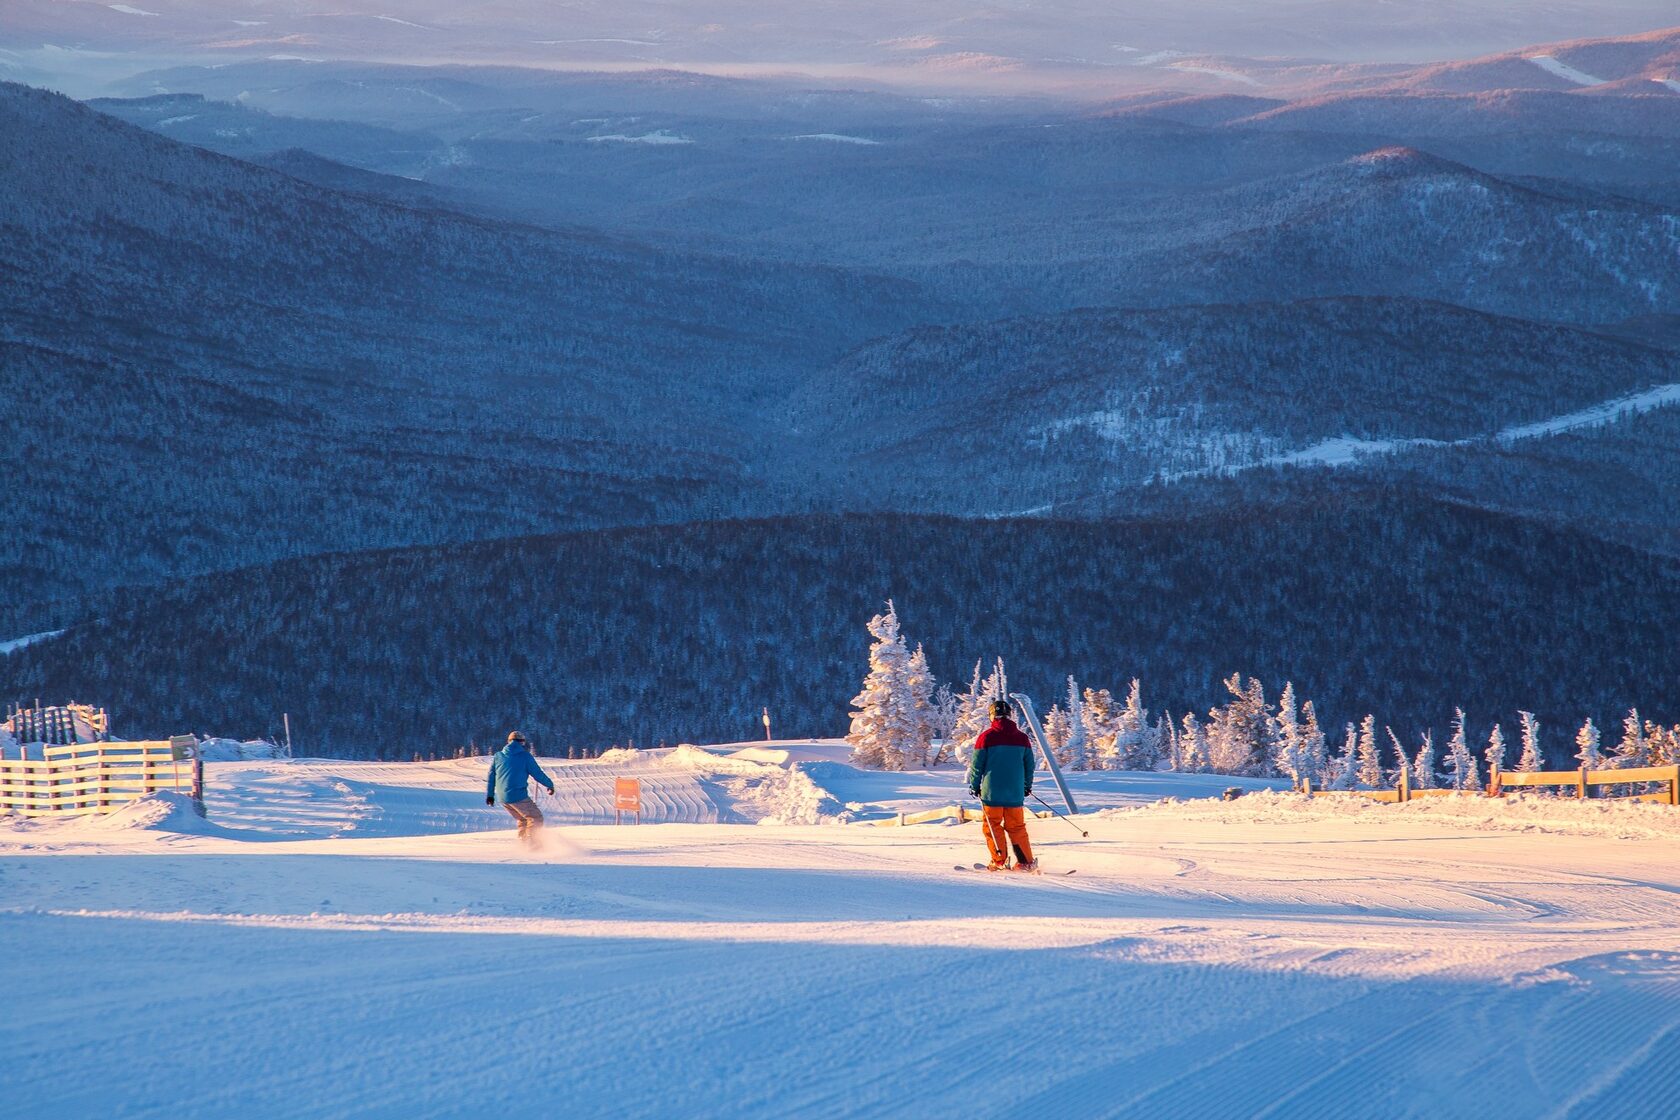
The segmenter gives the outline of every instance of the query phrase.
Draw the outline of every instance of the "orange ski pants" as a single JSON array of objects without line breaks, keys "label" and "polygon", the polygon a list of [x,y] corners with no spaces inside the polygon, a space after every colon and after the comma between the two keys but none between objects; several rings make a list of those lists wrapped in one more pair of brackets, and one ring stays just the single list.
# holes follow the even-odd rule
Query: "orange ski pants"
[{"label": "orange ski pants", "polygon": [[1005,844],[1014,846],[1022,862],[1032,862],[1033,856],[1025,822],[1025,807],[1005,807],[983,806],[983,830],[993,864],[1007,863],[1008,848]]}]

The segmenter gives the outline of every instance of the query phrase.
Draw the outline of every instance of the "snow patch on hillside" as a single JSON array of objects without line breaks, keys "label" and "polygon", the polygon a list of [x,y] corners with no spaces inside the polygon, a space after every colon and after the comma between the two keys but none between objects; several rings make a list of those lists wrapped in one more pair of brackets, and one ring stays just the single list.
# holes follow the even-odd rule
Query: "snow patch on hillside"
[{"label": "snow patch on hillside", "polygon": [[1546,54],[1528,56],[1527,60],[1552,75],[1585,87],[1601,85],[1605,84],[1605,80],[1584,72],[1563,62],[1554,56]]},{"label": "snow patch on hillside", "polygon": [[878,146],[882,142],[868,138],[836,133],[816,133],[812,134],[801,134],[788,137],[793,140],[814,140],[865,146]]},{"label": "snow patch on hillside", "polygon": [[1605,401],[1589,407],[1533,423],[1509,426],[1488,435],[1447,441],[1424,438],[1365,439],[1350,436],[1334,437],[1298,450],[1256,458],[1244,463],[1160,475],[1161,482],[1174,482],[1192,478],[1215,476],[1250,469],[1282,466],[1339,467],[1353,465],[1367,458],[1427,447],[1444,448],[1469,446],[1485,442],[1508,443],[1606,425],[1656,409],[1680,404],[1680,383],[1672,383]]},{"label": "snow patch on hillside", "polygon": [[66,630],[60,630],[41,632],[8,640],[0,641],[0,655],[6,655],[17,651],[39,642],[46,641],[64,634]]},{"label": "snow patch on hillside", "polygon": [[695,142],[690,138],[672,133],[668,130],[661,129],[656,131],[639,135],[615,134],[588,137],[587,141],[594,142],[634,143],[652,145],[687,145]]},{"label": "snow patch on hillside", "polygon": [[1182,62],[1171,63],[1171,68],[1183,72],[1203,74],[1220,78],[1224,80],[1257,87],[1264,84],[1257,79],[1249,75],[1230,70],[1196,65]]},{"label": "snow patch on hillside", "polygon": [[159,13],[154,12],[123,4],[107,4],[108,8],[114,11],[125,14],[147,17],[157,17]]}]

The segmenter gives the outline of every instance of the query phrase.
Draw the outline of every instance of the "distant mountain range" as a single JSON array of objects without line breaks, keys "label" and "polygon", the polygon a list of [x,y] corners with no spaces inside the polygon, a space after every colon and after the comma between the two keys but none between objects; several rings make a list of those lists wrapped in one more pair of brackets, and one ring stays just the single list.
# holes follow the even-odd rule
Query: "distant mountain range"
[{"label": "distant mountain range", "polygon": [[[1675,683],[1662,650],[1680,519],[1680,95],[1660,80],[1680,32],[1525,50],[1447,66],[1273,67],[1233,94],[1189,95],[1174,83],[1104,100],[956,99],[677,73],[591,74],[264,60],[159,71],[90,106],[17,83],[0,87],[0,379],[9,408],[0,562],[0,638],[70,628],[0,659],[0,693],[72,691],[157,730],[220,710],[260,722],[277,701],[315,710],[323,748],[368,750],[382,734],[450,743],[528,707],[532,726],[569,689],[597,739],[727,734],[768,701],[812,733],[837,730],[869,612],[893,595],[947,676],[1000,652],[1041,692],[1070,670],[1116,686],[1136,673],[1169,705],[1207,705],[1230,670],[1290,678],[1342,720],[1366,712],[1422,726],[1463,702],[1491,713],[1527,705],[1563,720],[1636,701],[1662,719]],[[1172,53],[1128,67],[1217,70],[1231,60]],[[1519,652],[1488,663],[1490,634]]]}]

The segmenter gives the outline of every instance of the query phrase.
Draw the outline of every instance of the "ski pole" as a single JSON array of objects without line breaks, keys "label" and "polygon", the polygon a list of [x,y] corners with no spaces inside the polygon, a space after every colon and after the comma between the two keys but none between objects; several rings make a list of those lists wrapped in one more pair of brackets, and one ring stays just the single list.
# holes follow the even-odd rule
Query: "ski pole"
[{"label": "ski pole", "polygon": [[1089,834],[1088,831],[1084,830],[1069,817],[1057,811],[1036,794],[1032,794],[1033,799],[1043,805],[1056,817],[1063,820],[1080,832],[1080,836],[1088,838]]}]

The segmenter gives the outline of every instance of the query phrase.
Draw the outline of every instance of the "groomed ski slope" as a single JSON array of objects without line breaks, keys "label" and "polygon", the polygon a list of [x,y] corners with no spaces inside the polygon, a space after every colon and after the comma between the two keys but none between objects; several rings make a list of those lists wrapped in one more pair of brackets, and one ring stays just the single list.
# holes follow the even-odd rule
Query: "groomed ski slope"
[{"label": "groomed ski slope", "polygon": [[[1076,776],[1076,793],[1121,806],[1087,817],[1088,840],[1057,820],[1032,825],[1046,864],[1080,869],[1074,878],[961,875],[950,868],[980,854],[979,827],[680,823],[562,827],[542,856],[521,856],[508,832],[440,829],[445,767],[393,765],[375,776],[344,763],[293,763],[299,802],[330,781],[373,785],[371,826],[288,839],[290,825],[200,821],[166,799],[77,825],[0,824],[1,1095],[8,1116],[1093,1116],[1663,1116],[1680,1081],[1680,812],[1659,806],[1442,799],[1396,807],[1257,791],[1237,801],[1149,801],[1160,788],[1214,794],[1228,779],[1174,775]],[[820,758],[783,767],[736,757],[727,766],[816,772],[829,800],[868,814],[953,792],[957,775],[865,775]],[[748,816],[697,751],[661,764],[692,779],[725,818]],[[211,788],[280,790],[288,763],[212,765]],[[609,764],[559,764],[582,789]]]}]

